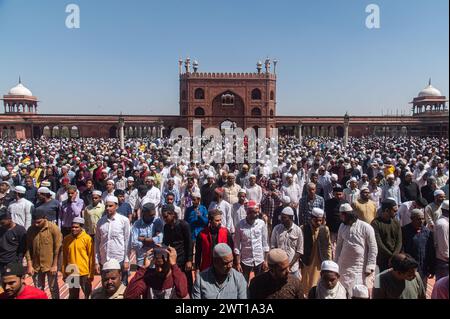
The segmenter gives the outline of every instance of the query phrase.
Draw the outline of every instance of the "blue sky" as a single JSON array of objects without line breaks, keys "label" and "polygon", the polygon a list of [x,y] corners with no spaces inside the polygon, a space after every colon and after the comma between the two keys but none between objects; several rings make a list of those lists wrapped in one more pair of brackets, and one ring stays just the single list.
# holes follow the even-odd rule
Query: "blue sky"
[{"label": "blue sky", "polygon": [[[254,72],[257,62],[267,56],[278,59],[277,115],[340,115],[346,112],[356,115],[377,115],[387,110],[405,112],[410,110],[407,103],[426,85],[431,75],[434,86],[448,96],[449,38],[448,0],[318,0],[312,1],[194,0],[189,2],[178,0],[151,1],[135,0],[124,1],[88,0],[0,0],[0,94],[4,94],[17,83],[18,75],[22,76],[23,83],[41,100],[39,113],[83,113],[178,114],[178,58],[189,56],[199,61],[201,72]],[[66,29],[66,5],[72,3],[79,5],[81,12],[81,29]],[[381,12],[381,29],[366,29],[366,6],[371,3],[379,5]]]}]

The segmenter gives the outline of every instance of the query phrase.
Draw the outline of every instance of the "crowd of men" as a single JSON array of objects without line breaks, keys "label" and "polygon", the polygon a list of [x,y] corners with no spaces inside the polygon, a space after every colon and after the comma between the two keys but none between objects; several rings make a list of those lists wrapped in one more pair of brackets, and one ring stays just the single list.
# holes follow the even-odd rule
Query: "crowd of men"
[{"label": "crowd of men", "polygon": [[[62,274],[69,291],[69,298],[79,299],[81,290],[85,298],[100,299],[144,298],[245,299],[283,298],[307,299],[425,299],[429,279],[435,280],[431,298],[448,299],[448,277],[449,149],[448,139],[401,137],[373,137],[351,138],[345,148],[342,139],[280,137],[278,141],[278,162],[271,162],[269,154],[254,163],[234,163],[173,160],[171,149],[176,141],[167,138],[127,140],[123,150],[116,139],[76,139],[0,140],[0,266],[3,291],[0,299],[47,299],[44,287],[48,286],[52,299],[60,299],[58,275]],[[95,275],[101,275],[101,286],[93,290],[92,283]],[[25,284],[27,275],[32,277],[33,286]]]}]

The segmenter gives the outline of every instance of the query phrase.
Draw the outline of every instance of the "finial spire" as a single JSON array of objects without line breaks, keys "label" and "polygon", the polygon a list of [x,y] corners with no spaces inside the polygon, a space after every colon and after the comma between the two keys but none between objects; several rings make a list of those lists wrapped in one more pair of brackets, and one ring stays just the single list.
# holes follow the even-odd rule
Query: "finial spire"
[{"label": "finial spire", "polygon": [[19,74],[19,84],[21,84],[21,76]]},{"label": "finial spire", "polygon": [[431,76],[429,79],[429,85],[431,85]]}]

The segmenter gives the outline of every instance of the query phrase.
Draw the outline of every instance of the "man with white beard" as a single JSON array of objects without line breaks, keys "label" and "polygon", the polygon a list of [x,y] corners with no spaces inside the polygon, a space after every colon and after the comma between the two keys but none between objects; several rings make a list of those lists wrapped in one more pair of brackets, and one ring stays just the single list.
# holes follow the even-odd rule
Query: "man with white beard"
[{"label": "man with white beard", "polygon": [[302,195],[300,188],[298,184],[294,183],[293,179],[293,175],[291,173],[287,173],[286,177],[287,185],[282,187],[281,191],[283,196],[287,196],[290,197],[291,202],[291,206],[293,209],[297,217],[298,215],[298,206],[300,199]]},{"label": "man with white beard", "polygon": [[341,219],[343,223],[339,227],[336,247],[335,260],[338,264],[341,271],[340,281],[350,294],[354,286],[363,284],[370,288],[373,281],[374,272],[376,268],[376,260],[378,249],[374,230],[371,225],[358,219],[356,212],[354,212],[350,204],[343,204],[340,208]]}]

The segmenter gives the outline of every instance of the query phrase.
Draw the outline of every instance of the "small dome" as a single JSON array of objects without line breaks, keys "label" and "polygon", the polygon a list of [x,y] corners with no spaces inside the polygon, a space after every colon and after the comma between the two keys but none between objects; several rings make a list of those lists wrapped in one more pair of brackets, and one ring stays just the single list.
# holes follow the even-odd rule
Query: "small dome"
[{"label": "small dome", "polygon": [[20,82],[19,83],[19,84],[9,90],[8,95],[27,96],[33,96],[32,92],[27,88]]},{"label": "small dome", "polygon": [[429,85],[421,91],[420,91],[418,95],[419,97],[434,96],[439,97],[437,96],[442,96],[441,92],[437,89],[431,85],[431,80],[429,84]]}]

